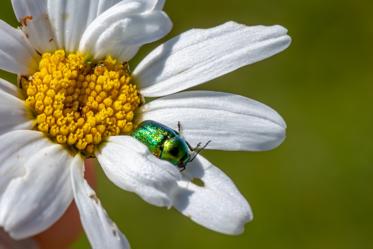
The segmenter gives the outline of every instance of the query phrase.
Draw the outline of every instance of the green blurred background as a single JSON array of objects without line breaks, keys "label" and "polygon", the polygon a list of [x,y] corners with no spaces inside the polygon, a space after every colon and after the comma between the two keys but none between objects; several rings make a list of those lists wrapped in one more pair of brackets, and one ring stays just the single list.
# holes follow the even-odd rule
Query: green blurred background
[{"label": "green blurred background", "polygon": [[[326,1],[318,0],[233,0],[227,1],[205,0],[189,0],[185,1],[168,1],[165,9],[174,22],[174,31],[163,40],[193,27],[208,28],[232,19],[249,25],[266,24],[280,24],[288,28],[294,42],[289,49],[271,59],[249,66],[199,87],[199,89],[217,90],[240,94],[260,101],[272,107],[282,115],[288,124],[287,139],[279,148],[272,151],[255,153],[205,151],[204,155],[228,174],[252,205],[255,217],[254,221],[246,226],[246,232],[239,236],[226,236],[208,230],[194,223],[174,210],[168,210],[150,206],[135,195],[118,189],[103,174],[98,166],[98,194],[108,212],[128,238],[133,248],[176,248],[181,249],[196,248],[311,249],[373,249],[373,152],[373,112],[372,108],[373,96],[373,35],[372,2],[368,0],[357,1],[335,0]],[[2,20],[16,24],[9,1],[2,1],[0,13]],[[145,47],[132,63],[132,67],[152,49],[155,45]],[[87,240],[83,237],[72,248],[90,248]],[[2,77],[15,80],[12,76],[2,73]]]}]

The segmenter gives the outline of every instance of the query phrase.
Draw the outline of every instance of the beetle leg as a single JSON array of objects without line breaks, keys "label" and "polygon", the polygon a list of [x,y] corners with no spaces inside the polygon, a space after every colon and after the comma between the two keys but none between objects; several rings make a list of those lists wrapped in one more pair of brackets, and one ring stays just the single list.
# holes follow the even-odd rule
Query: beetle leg
[{"label": "beetle leg", "polygon": [[201,151],[205,149],[208,145],[209,143],[210,145],[211,140],[209,140],[203,147],[199,147],[201,146],[201,143],[198,143],[197,147],[196,147],[192,149],[193,153],[193,155],[191,159],[188,161],[190,162],[194,160]]},{"label": "beetle leg", "polygon": [[186,166],[184,165],[180,165],[178,166],[181,173],[182,172],[186,169]]},{"label": "beetle leg", "polygon": [[178,132],[181,136],[182,132],[182,126],[180,121],[178,121],[177,125],[178,129]]}]

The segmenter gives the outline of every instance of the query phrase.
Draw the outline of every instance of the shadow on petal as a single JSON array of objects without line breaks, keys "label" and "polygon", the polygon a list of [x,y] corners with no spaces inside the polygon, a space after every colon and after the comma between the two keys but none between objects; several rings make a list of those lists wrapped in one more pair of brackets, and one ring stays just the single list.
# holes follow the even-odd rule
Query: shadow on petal
[{"label": "shadow on petal", "polygon": [[244,229],[244,225],[248,222],[252,220],[252,212],[250,206],[227,175],[201,156],[199,155],[193,162],[187,165],[187,169],[183,173],[183,179],[178,182],[179,189],[175,192],[173,206],[184,215],[188,217],[197,223],[207,228],[224,234],[235,235],[242,233]]}]

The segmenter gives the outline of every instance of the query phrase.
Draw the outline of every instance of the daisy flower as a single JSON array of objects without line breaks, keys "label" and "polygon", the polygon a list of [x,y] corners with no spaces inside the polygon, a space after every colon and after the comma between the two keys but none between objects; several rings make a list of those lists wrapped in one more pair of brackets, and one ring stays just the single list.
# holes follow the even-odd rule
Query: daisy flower
[{"label": "daisy flower", "polygon": [[[247,65],[267,58],[285,49],[291,43],[286,29],[280,26],[247,26],[231,22],[209,29],[194,29],[181,34],[163,44],[150,53],[130,72],[129,63],[142,45],[158,40],[171,31],[172,23],[163,10],[164,0],[12,0],[15,13],[21,25],[18,30],[0,20],[0,68],[19,75],[18,88],[5,80],[0,80],[0,176],[0,225],[13,239],[23,239],[42,232],[59,219],[73,200],[77,203],[84,229],[93,248],[130,248],[127,240],[108,216],[95,193],[84,179],[84,158],[96,157],[108,178],[122,189],[136,193],[148,203],[162,207],[174,208],[197,223],[215,231],[227,234],[239,234],[252,218],[250,207],[228,176],[199,154],[182,172],[168,161],[159,159],[142,143],[130,135],[143,120],[157,121],[173,129],[181,122],[185,139],[192,145],[212,141],[205,149],[251,151],[269,150],[279,145],[285,137],[285,122],[274,110],[253,100],[232,94],[208,91],[181,91],[196,86]],[[145,98],[155,98],[147,103]]]}]

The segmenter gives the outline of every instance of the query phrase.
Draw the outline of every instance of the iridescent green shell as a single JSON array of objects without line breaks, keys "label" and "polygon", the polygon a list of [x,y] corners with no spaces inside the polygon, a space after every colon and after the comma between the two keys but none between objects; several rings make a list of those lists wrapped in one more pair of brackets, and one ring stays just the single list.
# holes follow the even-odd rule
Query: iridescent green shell
[{"label": "iridescent green shell", "polygon": [[138,140],[148,147],[152,154],[161,159],[168,161],[179,168],[184,169],[186,165],[191,159],[191,152],[187,143],[183,137],[176,131],[164,125],[154,121],[148,120],[142,122],[132,133],[131,135]]}]

